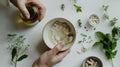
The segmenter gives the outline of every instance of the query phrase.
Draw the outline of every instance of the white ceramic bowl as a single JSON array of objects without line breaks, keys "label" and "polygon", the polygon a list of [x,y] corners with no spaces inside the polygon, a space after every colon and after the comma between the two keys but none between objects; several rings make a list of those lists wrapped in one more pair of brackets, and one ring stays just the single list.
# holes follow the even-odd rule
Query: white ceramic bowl
[{"label": "white ceramic bowl", "polygon": [[49,35],[50,37],[50,30],[52,26],[55,22],[56,21],[64,22],[67,23],[67,24],[70,28],[73,34],[73,41],[69,44],[65,45],[61,51],[65,50],[69,48],[73,45],[76,38],[76,32],[74,27],[72,23],[66,19],[62,18],[55,18],[49,21],[48,22],[44,27],[43,30],[43,39],[45,43],[48,47],[52,49],[55,45],[56,44],[52,44],[54,43],[50,40]]}]

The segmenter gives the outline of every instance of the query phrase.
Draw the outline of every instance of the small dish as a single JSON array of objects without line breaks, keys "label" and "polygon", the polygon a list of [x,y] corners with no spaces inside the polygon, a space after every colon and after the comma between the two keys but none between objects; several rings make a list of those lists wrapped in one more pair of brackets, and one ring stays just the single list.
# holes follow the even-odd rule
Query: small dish
[{"label": "small dish", "polygon": [[[66,19],[64,18],[55,18],[49,21],[48,22],[44,27],[43,30],[43,40],[48,47],[52,49],[56,44],[62,40],[64,42],[65,42],[64,45],[65,43],[65,45],[61,51],[63,51],[69,48],[73,45],[76,38],[76,32],[74,27],[72,23]],[[72,33],[72,38],[71,42],[66,43],[65,38],[66,38],[68,37],[63,37],[64,34],[62,34],[65,32],[67,31],[70,30],[70,36]],[[51,32],[51,31],[53,27],[54,26],[55,31]],[[63,24],[63,27],[60,26],[62,25],[59,26],[56,24]],[[68,30],[64,31],[66,29],[69,28]],[[61,30],[63,32],[63,33],[62,32],[61,34]],[[65,28],[64,27],[65,25]],[[59,27],[61,28],[58,28]],[[68,35],[69,37],[69,34]]]},{"label": "small dish", "polygon": [[94,14],[90,15],[90,16],[88,20],[88,22],[91,26],[95,26],[100,23],[100,19],[98,15]]},{"label": "small dish", "polygon": [[87,58],[83,61],[82,67],[103,67],[103,63],[102,62],[98,57],[92,56]]}]

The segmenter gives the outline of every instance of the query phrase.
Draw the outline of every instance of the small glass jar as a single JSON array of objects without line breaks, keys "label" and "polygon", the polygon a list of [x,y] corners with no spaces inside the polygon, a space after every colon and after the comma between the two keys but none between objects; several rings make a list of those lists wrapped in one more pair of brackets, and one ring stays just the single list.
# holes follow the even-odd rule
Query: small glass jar
[{"label": "small glass jar", "polygon": [[33,26],[37,24],[38,23],[39,23],[38,19],[38,15],[39,13],[38,8],[37,8],[33,6],[27,5],[26,7],[30,15],[30,19],[28,19],[24,18],[24,17],[21,12],[19,13],[18,22],[24,24],[26,26]]},{"label": "small glass jar", "polygon": [[94,14],[90,15],[90,16],[88,20],[88,23],[92,26],[94,27],[95,26],[100,23],[100,19],[98,15]]}]

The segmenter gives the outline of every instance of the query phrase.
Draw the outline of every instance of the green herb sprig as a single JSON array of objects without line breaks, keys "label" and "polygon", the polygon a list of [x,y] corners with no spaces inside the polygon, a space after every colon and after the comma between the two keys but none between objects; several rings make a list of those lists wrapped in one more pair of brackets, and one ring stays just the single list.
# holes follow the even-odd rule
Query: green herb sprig
[{"label": "green herb sprig", "polygon": [[103,15],[104,19],[108,20],[109,21],[111,26],[114,26],[117,22],[118,19],[115,17],[114,18],[110,20],[109,18],[108,11],[109,5],[103,5],[102,8],[103,6],[104,14]]},{"label": "green herb sprig", "polygon": [[[94,43],[93,47],[94,45],[94,47],[99,45],[103,45],[103,48],[105,52],[106,57],[111,60],[114,58],[115,58],[116,54],[117,54],[117,50],[115,49],[117,45],[117,42],[120,36],[120,27],[114,27],[112,30],[112,34],[107,33],[107,34],[102,33],[104,32],[96,32],[96,34],[99,39],[99,41]],[[112,60],[112,66],[114,67],[113,62]]]},{"label": "green herb sprig", "polygon": [[117,39],[119,39],[120,37],[120,27],[114,27],[112,31],[112,36],[116,38]]},{"label": "green herb sprig", "polygon": [[65,7],[65,5],[63,4],[61,4],[61,10],[64,11]]},{"label": "green herb sprig", "polygon": [[77,22],[80,28],[82,27],[82,23],[80,19],[78,19]]},{"label": "green herb sprig", "polygon": [[104,13],[103,16],[106,20],[109,20],[109,15],[106,13]]},{"label": "green herb sprig", "polygon": [[109,7],[109,5],[104,5],[102,6],[105,12],[107,12]]},{"label": "green herb sprig", "polygon": [[111,26],[114,26],[117,22],[118,19],[115,17],[111,20],[110,19]]},{"label": "green herb sprig", "polygon": [[110,5],[104,5],[102,6],[104,11],[103,17],[107,20],[109,20],[108,10],[109,6]]},{"label": "green herb sprig", "polygon": [[9,46],[8,48],[11,52],[11,58],[12,56],[11,61],[14,65],[14,67],[17,67],[17,62],[19,62],[28,57],[27,53],[26,55],[25,53],[29,46],[29,45],[24,43],[26,38],[23,37],[25,36],[19,36],[16,34],[8,34],[8,38]]},{"label": "green herb sprig", "polygon": [[74,4],[74,6],[76,10],[76,12],[82,12],[82,7],[76,4]]}]

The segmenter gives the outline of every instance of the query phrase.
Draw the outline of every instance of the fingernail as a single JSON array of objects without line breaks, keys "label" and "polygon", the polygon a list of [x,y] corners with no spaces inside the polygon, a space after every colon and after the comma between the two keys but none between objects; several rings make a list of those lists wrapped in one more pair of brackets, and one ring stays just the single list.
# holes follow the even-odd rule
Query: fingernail
[{"label": "fingernail", "polygon": [[24,13],[26,14],[21,14],[26,18],[24,19],[29,19],[30,17],[29,13]]},{"label": "fingernail", "polygon": [[28,15],[26,15],[26,18],[29,19],[31,17]]}]

